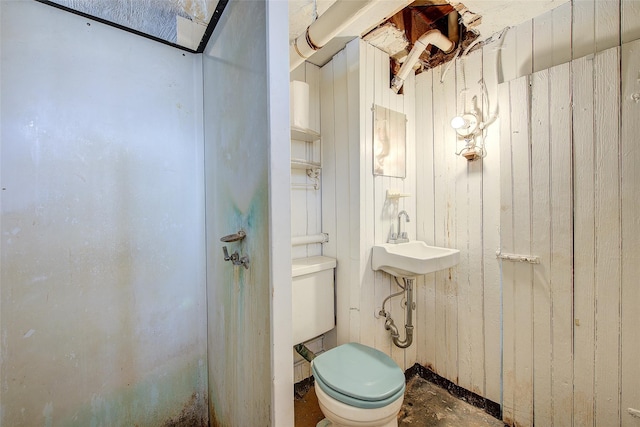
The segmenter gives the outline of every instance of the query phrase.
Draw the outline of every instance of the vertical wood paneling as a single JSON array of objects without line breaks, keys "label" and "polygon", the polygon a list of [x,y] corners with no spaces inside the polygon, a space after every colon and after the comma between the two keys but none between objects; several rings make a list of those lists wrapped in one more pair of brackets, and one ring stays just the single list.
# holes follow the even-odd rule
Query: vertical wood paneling
[{"label": "vertical wood paneling", "polygon": [[630,410],[640,411],[640,364],[637,359],[640,352],[640,311],[637,307],[640,303],[640,287],[638,283],[640,276],[640,246],[639,242],[640,224],[638,217],[640,210],[640,172],[637,166],[640,162],[640,146],[637,141],[640,130],[640,103],[633,100],[632,95],[640,93],[640,82],[637,77],[640,72],[640,40],[622,46],[622,81],[621,142],[621,193],[622,272],[622,304],[621,311],[622,337],[622,381],[621,388],[622,426],[639,426],[640,419],[631,415]]},{"label": "vertical wood paneling", "polygon": [[533,21],[530,20],[508,30],[505,36],[505,40],[502,47],[501,64],[500,74],[503,76],[501,82],[506,82],[532,73],[533,69]]},{"label": "vertical wood paneling", "polygon": [[[305,63],[305,71],[306,77],[305,81],[309,84],[309,125],[310,129],[320,132],[320,95],[319,91],[320,87],[320,68],[313,64]],[[312,188],[306,190],[307,235],[317,234],[323,232],[322,227],[322,221],[321,190],[316,190]],[[321,163],[321,139],[312,143],[307,143],[307,158]],[[307,256],[313,256],[322,255],[322,244],[306,245],[307,251]]]},{"label": "vertical wood paneling", "polygon": [[535,72],[550,68],[553,64],[553,57],[551,53],[553,49],[554,36],[553,31],[553,9],[533,19],[533,33],[536,37],[533,37],[533,71]]},{"label": "vertical wood paneling", "polygon": [[534,72],[550,68],[555,65],[561,64],[571,60],[571,2],[567,2],[562,5],[539,16],[533,19],[533,70]]},{"label": "vertical wood paneling", "polygon": [[[451,147],[457,136],[449,125],[450,119],[457,114],[457,98],[448,96],[439,100],[438,104],[442,109],[445,119],[440,121],[443,127],[444,145],[443,159],[445,179],[443,187],[445,204],[446,202],[442,242],[444,247],[456,247],[457,241],[456,216],[456,181],[455,176],[459,158],[452,154]],[[458,268],[451,268],[441,272],[444,276],[445,310],[444,320],[445,340],[445,362],[448,378],[457,383],[459,379],[458,360],[458,342],[457,338],[459,329],[458,320]],[[443,86],[446,94],[454,93],[456,85],[456,75],[451,73],[444,78]]]},{"label": "vertical wood paneling", "polygon": [[596,178],[595,183],[595,220],[596,238],[595,255],[596,305],[595,334],[596,338],[595,349],[595,424],[602,425],[620,419],[619,395],[620,321],[620,241],[621,237],[620,222],[619,155],[619,122],[620,90],[618,48],[596,54],[594,61],[595,96],[594,117]]},{"label": "vertical wood paneling", "polygon": [[[499,85],[499,103],[501,111],[500,130],[500,192],[500,250],[509,253],[513,253],[513,209],[511,180],[512,169],[511,136],[512,132],[511,121],[511,113],[510,92],[511,82]],[[500,260],[502,275],[502,295],[503,363],[502,408],[504,420],[511,423],[515,420],[515,405],[516,401],[515,390],[515,353],[514,338],[515,330],[514,311],[511,307],[514,300],[514,264]]]},{"label": "vertical wood paneling", "polygon": [[[528,91],[529,77],[518,79],[511,87],[512,165],[513,218],[513,245],[514,253],[526,255],[531,253],[531,203],[530,184],[531,165],[530,152],[531,148],[530,123],[530,100]],[[532,295],[533,270],[531,265],[524,263],[516,263],[514,267],[514,304],[507,309],[515,311],[514,316],[516,333],[513,338],[515,350],[514,361],[516,368],[514,372],[517,392],[515,410],[516,419],[520,424],[527,425],[532,424],[533,400],[532,391],[533,371],[532,360],[533,348],[532,325],[533,316]]]},{"label": "vertical wood paneling", "polygon": [[[373,144],[374,132],[373,107],[381,98],[380,88],[377,83],[382,73],[382,65],[376,61],[375,48],[368,44],[362,42],[361,47],[365,55],[367,65],[365,69],[367,86],[363,95],[364,100],[361,109],[365,119],[364,131],[365,137],[363,144],[366,148],[363,164],[365,172],[365,194],[367,218],[371,227],[365,231],[367,235],[365,246],[373,246],[376,242],[376,235],[382,234],[380,218],[377,214],[378,210],[377,198],[379,187],[373,174]],[[362,307],[372,307],[369,311],[364,310],[362,314],[368,318],[375,318],[375,311],[377,307],[382,307],[382,299],[381,295],[387,293],[389,288],[382,273],[367,271],[364,276],[368,278],[363,285],[368,287],[369,295],[363,297],[370,301]],[[384,321],[381,317],[373,323],[368,331],[370,345],[390,354],[391,347],[384,348],[383,344],[388,337],[384,327]],[[371,256],[367,253],[367,259]]]},{"label": "vertical wood paneling", "polygon": [[[384,203],[385,197],[384,189],[388,186],[388,178],[384,176],[373,176],[373,187],[374,210],[371,214],[374,216],[374,234],[373,239],[375,243],[384,243],[395,224],[391,217],[394,209],[385,209]],[[389,75],[385,71],[390,67],[382,61],[383,52],[367,44],[367,55],[373,58],[375,72],[374,76],[373,97],[374,104],[389,108],[389,94],[386,87],[381,84],[384,75]],[[375,301],[376,307],[381,306],[384,299],[392,293],[398,291],[397,286],[391,280],[390,275],[377,271],[375,275]],[[389,338],[389,333],[384,328],[384,319],[380,318],[376,321],[375,334],[375,347],[383,351],[397,361],[392,352],[392,344]],[[399,312],[395,311],[392,302],[387,304],[387,308],[401,326],[402,322],[399,317]],[[367,111],[371,121],[369,126],[373,129],[373,112],[368,107]],[[365,143],[373,145],[373,134],[371,139]],[[374,313],[365,313],[370,318]],[[370,157],[366,162],[373,162]]]},{"label": "vertical wood paneling", "polygon": [[[441,66],[433,75],[433,105],[438,107],[433,109],[433,136],[434,140],[433,153],[434,164],[433,168],[434,174],[434,244],[442,246],[446,244],[445,239],[447,206],[445,189],[446,177],[446,166],[447,141],[452,142],[445,138],[445,128],[447,121],[446,113],[443,102],[446,96],[445,85],[440,81],[443,70]],[[435,322],[433,326],[435,330],[435,355],[433,360],[435,372],[449,379],[456,377],[449,375],[446,362],[447,358],[446,351],[447,341],[445,316],[447,311],[447,301],[444,280],[447,272],[435,272],[435,308],[434,312]]]},{"label": "vertical wood paneling", "polygon": [[[473,177],[469,173],[470,164],[464,158],[452,155],[452,149],[446,149],[447,161],[450,166],[451,174],[449,179],[453,184],[450,195],[451,204],[448,208],[451,219],[448,223],[448,229],[452,238],[449,247],[460,249],[460,261],[455,269],[457,278],[456,282],[449,285],[449,301],[456,304],[456,331],[448,330],[448,337],[455,341],[455,346],[457,353],[457,383],[468,390],[472,390],[472,342],[471,338],[472,330],[470,323],[472,300],[471,302],[470,271],[470,243],[472,237],[468,227],[471,214],[468,186]],[[465,66],[469,59],[455,61],[455,66],[451,75],[454,79],[455,89],[453,93],[461,94],[456,100],[455,111],[448,117],[453,117],[466,111],[472,111],[478,106],[472,101],[477,94],[476,79],[467,78],[467,72],[472,71],[470,67]],[[455,136],[456,145],[463,146],[464,142],[459,142],[459,138]],[[467,81],[474,82],[467,87]]]},{"label": "vertical wood paneling", "polygon": [[[503,261],[504,294],[504,336],[505,420],[523,425],[530,425],[533,420],[533,373],[532,358],[533,348],[532,325],[532,268],[530,264],[517,263],[507,268]],[[509,145],[502,150],[501,158],[505,163],[511,158],[510,174],[505,169],[501,175],[501,187],[504,187],[502,205],[504,211],[509,203],[511,208],[500,225],[506,230],[510,229],[501,241],[503,251],[525,255],[529,255],[531,251],[530,153],[530,122],[529,77],[523,77],[512,82],[509,86],[509,103],[500,105],[510,105],[510,126],[509,133],[501,134],[501,146]]]},{"label": "vertical wood paneling", "polygon": [[[336,152],[334,116],[334,97],[333,84],[334,64],[333,61],[324,66],[321,70],[320,82],[321,100],[320,104],[322,117],[321,132],[321,154],[323,161],[323,168],[321,178],[321,188],[324,193],[335,194],[336,190],[335,173],[335,162]],[[332,257],[336,256],[337,247],[336,222],[336,207],[335,198],[331,197],[322,198],[322,228],[324,232],[329,233],[330,237],[329,242],[324,244],[324,255]]]},{"label": "vertical wood paneling", "polygon": [[596,44],[595,39],[596,35],[595,30],[595,21],[596,17],[595,10],[595,4],[596,0],[572,0],[573,7],[572,30],[572,58],[577,59],[594,53]]},{"label": "vertical wood paneling", "polygon": [[571,48],[572,38],[572,2],[567,2],[552,10],[553,36],[553,41],[551,53],[553,60],[553,65],[557,65],[569,62],[572,58],[572,52]]},{"label": "vertical wood paneling", "polygon": [[[361,208],[365,196],[362,192],[362,183],[364,182],[361,156],[362,150],[361,132],[364,122],[360,105],[357,101],[363,92],[362,82],[362,66],[364,53],[360,41],[353,41],[346,46],[348,92],[346,100],[348,107],[348,130],[345,148],[349,157],[349,196],[344,207],[348,207],[348,215],[338,217],[338,221],[349,218],[349,226],[348,241],[346,245],[349,249],[349,280],[341,285],[351,288],[351,299],[349,303],[349,310],[351,322],[350,339],[354,341],[362,335],[360,323],[360,315],[362,308],[360,301],[360,292],[367,292],[369,288],[362,288],[362,268],[368,270],[362,261],[362,248],[364,239],[367,238],[365,232],[360,229],[361,224],[367,224]],[[355,285],[360,283],[360,287]]]},{"label": "vertical wood paneling", "polygon": [[[342,297],[346,297],[346,302],[350,314],[354,298],[353,294],[359,291],[358,286],[344,286],[352,281],[350,270],[352,266],[350,262],[350,234],[351,202],[349,188],[349,159],[348,152],[349,146],[347,142],[349,142],[348,99],[347,62],[346,53],[343,49],[333,58],[333,97],[334,101],[333,118],[335,129],[335,183],[336,225],[336,259],[341,260],[348,260],[339,264],[337,268],[340,272],[339,280],[336,285]],[[353,319],[349,315],[349,340],[353,339],[352,333],[353,329]],[[343,335],[344,331],[339,331],[339,343]]]},{"label": "vertical wood paneling", "polygon": [[621,0],[574,0],[573,24],[572,35],[573,58],[577,59],[587,55],[602,51],[619,45],[620,39],[620,6]]},{"label": "vertical wood paneling", "polygon": [[534,371],[533,375],[535,387],[533,391],[535,404],[534,420],[544,425],[552,425],[552,410],[553,402],[551,390],[552,386],[552,322],[551,255],[551,206],[550,181],[552,161],[551,148],[551,100],[549,76],[549,70],[543,70],[532,75],[531,88],[532,164],[532,232],[531,253],[541,258],[541,264],[534,266],[533,287],[533,338],[535,345],[533,352]]},{"label": "vertical wood paneling", "polygon": [[[405,204],[404,208],[411,214],[411,222],[406,224],[410,240],[415,240],[417,235],[417,189],[416,180],[409,177],[416,177],[416,171],[417,167],[416,162],[417,157],[416,136],[416,100],[415,91],[416,83],[414,74],[411,72],[405,82],[407,89],[402,96],[396,95],[397,99],[402,101],[402,111],[407,115],[406,132],[406,157],[407,179],[400,179],[398,183],[402,185],[402,191],[412,196],[404,199]],[[403,353],[404,361],[404,368],[407,369],[413,365],[417,359],[417,345],[410,345]],[[423,324],[417,322],[417,309],[413,309],[414,336],[422,334]],[[417,306],[417,299],[420,295],[418,285],[418,281],[414,281],[414,300]]]},{"label": "vertical wood paneling", "polygon": [[[415,220],[415,200],[390,201],[386,199],[386,190],[392,189],[410,193],[414,192],[415,184],[407,184],[405,179],[394,177],[378,176],[373,178],[374,188],[373,194],[375,207],[374,213],[375,223],[375,230],[374,243],[380,243],[385,242],[397,223],[397,215],[400,210],[407,210],[410,216]],[[374,103],[401,113],[405,113],[407,120],[407,126],[413,125],[412,121],[414,106],[413,96],[414,84],[413,76],[409,77],[405,83],[404,95],[396,95],[389,88],[389,78],[388,55],[372,47],[368,47],[371,51],[375,61],[375,69],[377,73],[374,80]],[[415,349],[403,350],[392,344],[389,334],[383,327],[384,319],[377,319],[376,328],[376,347],[386,351],[402,367],[406,368],[407,360],[415,361]],[[376,273],[376,300],[377,306],[381,306],[382,302],[387,296],[400,290],[391,276],[381,273]],[[388,301],[387,306],[398,326],[403,337],[406,312],[401,298],[397,297]],[[406,153],[414,160],[414,133],[413,129],[408,129],[406,135]],[[411,235],[415,235],[415,223],[410,222],[402,225],[404,229]],[[407,164],[407,173],[412,176],[415,174],[415,165]],[[372,317],[372,312],[366,314]],[[367,142],[372,145],[372,140]],[[371,162],[372,158],[366,161]]]},{"label": "vertical wood paneling", "polygon": [[[495,402],[501,402],[502,398],[502,322],[502,303],[501,274],[498,261],[495,256],[496,249],[500,247],[500,154],[500,118],[491,117],[498,112],[498,55],[497,42],[492,46],[483,49],[483,77],[488,99],[488,106],[490,111],[485,111],[485,116],[490,120],[497,120],[485,128],[484,142],[486,155],[482,162],[482,224],[483,256],[483,319],[484,339],[485,392],[484,396]],[[478,318],[473,320],[478,323]]]},{"label": "vertical wood paneling", "polygon": [[571,193],[570,73],[568,63],[534,74],[532,81],[532,253],[540,257],[541,263],[534,267],[533,300],[534,379],[533,386],[535,409],[534,418],[536,423],[547,425],[572,425],[572,415],[566,408],[572,408],[572,269],[571,260],[572,204],[566,195]]},{"label": "vertical wood paneling", "polygon": [[[484,333],[483,323],[476,320],[484,318],[484,288],[482,271],[483,267],[482,248],[483,225],[482,210],[483,168],[482,160],[470,162],[463,158],[452,156],[459,169],[456,175],[456,214],[457,242],[455,247],[461,250],[461,254],[466,260],[466,273],[458,265],[458,324],[459,372],[460,385],[476,393],[483,395],[485,391],[484,358],[477,355],[484,353]],[[459,107],[467,111],[476,111],[484,121],[488,118],[490,112],[484,111],[486,105],[482,88],[478,83],[483,78],[483,51],[477,51],[460,60],[461,73],[457,74],[458,80],[458,91],[465,90],[464,103]],[[482,143],[482,136],[477,136],[476,143]]]},{"label": "vertical wood paneling", "polygon": [[[429,244],[434,244],[434,171],[433,104],[433,80],[434,72],[431,70],[416,76],[416,139],[417,163],[416,178],[417,182],[416,197],[416,219],[418,223],[416,233],[416,239],[425,241]],[[415,336],[417,351],[417,362],[425,366],[434,366],[435,354],[435,273],[418,278],[416,320],[421,326],[420,333]]]},{"label": "vertical wood paneling", "polygon": [[601,52],[612,47],[619,46],[620,42],[620,6],[621,0],[595,0],[595,17],[594,21],[595,37],[595,48],[594,52]]},{"label": "vertical wood paneling", "polygon": [[[387,106],[390,110],[404,113],[404,100],[406,95],[395,94],[390,88],[390,71],[388,55],[376,49],[377,53],[377,59],[382,66],[382,73],[379,81],[375,82],[380,88]],[[395,188],[404,191],[404,179],[393,177],[386,177],[383,179],[384,185],[382,188],[383,192],[378,203],[382,203],[378,212],[383,212],[383,219],[386,215],[392,223],[397,223],[397,212],[403,210],[407,210],[408,214],[415,220],[415,214],[408,207],[408,201],[405,199],[401,199],[396,210],[390,209],[386,199],[386,190]],[[390,301],[393,315],[399,326],[401,337],[404,337],[404,327],[407,309],[402,303],[403,298],[397,297]],[[404,361],[406,350],[401,349],[394,345],[388,337],[387,338],[391,351],[391,357],[404,369],[406,368]],[[396,292],[400,291],[393,278],[385,274],[389,278],[390,284],[390,292]],[[404,91],[409,92],[413,90],[413,87],[409,85],[405,81]],[[401,225],[404,230],[409,231],[411,223],[405,223]],[[411,144],[407,138],[405,142],[407,148]],[[407,122],[404,126],[408,126]]]},{"label": "vertical wood paneling", "polygon": [[[469,307],[465,325],[471,332],[469,348],[471,348],[471,371],[470,390],[481,395],[485,396],[485,379],[484,358],[480,355],[484,355],[484,330],[483,323],[475,320],[484,318],[484,305],[483,256],[478,254],[483,254],[483,209],[482,205],[483,179],[483,165],[482,161],[469,162],[465,160],[467,164],[467,190],[469,201],[469,213],[466,217],[469,243],[469,277],[468,281],[469,301]],[[468,81],[472,83],[481,81],[483,73],[483,51],[477,51],[468,56],[464,61]],[[484,110],[486,106],[482,89],[476,84],[477,89],[471,92],[476,98],[482,116],[486,119],[490,113]],[[478,136],[478,141],[483,143],[482,136]],[[463,161],[459,157],[457,161]]]},{"label": "vertical wood paneling", "polygon": [[[347,48],[348,95],[345,101],[349,106],[349,121],[348,138],[340,143],[348,145],[344,148],[349,150],[350,179],[349,186],[350,193],[344,207],[349,209],[343,213],[348,216],[350,223],[350,233],[349,250],[350,258],[346,260],[349,264],[349,278],[347,282],[342,282],[342,286],[348,286],[350,290],[349,310],[350,324],[349,341],[358,341],[365,335],[361,333],[361,314],[363,305],[360,298],[361,292],[366,292],[368,288],[364,288],[361,274],[362,264],[358,249],[362,244],[362,239],[367,238],[366,234],[361,230],[362,216],[358,211],[362,204],[361,186],[357,183],[361,168],[360,157],[361,150],[357,146],[363,145],[361,140],[363,125],[361,99],[355,95],[362,93],[363,75],[363,53],[358,41],[352,41]],[[338,216],[338,221],[342,220]]]},{"label": "vertical wood paneling", "polygon": [[321,106],[319,101],[320,79],[320,68],[313,64],[306,62],[304,63],[305,77],[304,81],[309,85],[309,128],[318,132],[320,131],[321,122],[320,119],[320,110]]},{"label": "vertical wood paneling", "polygon": [[573,284],[572,278],[573,272],[572,258],[573,250],[572,240],[573,234],[573,205],[569,195],[572,191],[571,95],[570,64],[566,63],[550,69],[549,93],[551,102],[549,108],[551,153],[550,160],[551,169],[550,178],[551,222],[550,269],[552,336],[551,381],[553,425],[572,425],[573,418],[570,410],[573,406]]},{"label": "vertical wood paneling", "polygon": [[[458,159],[453,153],[452,147],[455,147],[456,135],[449,125],[451,117],[456,115],[456,108],[457,97],[450,96],[455,90],[455,73],[448,73],[441,83],[443,68],[439,73],[434,75],[434,105],[439,107],[434,109],[434,139],[435,143],[434,156],[435,160],[434,171],[436,178],[435,185],[436,211],[435,226],[436,245],[446,247],[455,247],[455,185],[454,172]],[[457,268],[453,268],[436,272],[436,368],[440,374],[454,382],[458,382],[457,355]]]},{"label": "vertical wood paneling", "polygon": [[636,0],[621,0],[621,42],[624,44],[640,39],[640,19],[638,18],[640,15],[640,2]]},{"label": "vertical wood paneling", "polygon": [[574,254],[574,301],[574,347],[575,351],[574,368],[574,403],[573,408],[575,425],[590,426],[594,424],[595,375],[594,366],[595,342],[595,206],[595,168],[593,123],[594,111],[593,55],[573,61],[573,99],[574,105],[573,114],[574,166],[574,239],[576,250]]},{"label": "vertical wood paneling", "polygon": [[[337,220],[339,214],[335,196],[337,192],[336,187],[336,131],[334,121],[334,62],[332,61],[321,68],[320,98],[321,116],[321,145],[323,165],[321,180],[322,202],[322,230],[330,235],[329,241],[323,245],[323,255],[337,258],[338,245]],[[348,287],[338,285],[348,280],[348,265],[340,264],[336,269],[336,330],[338,343],[344,342],[348,339],[349,321],[348,313],[349,301],[349,291]],[[335,197],[327,197],[328,193]]]},{"label": "vertical wood paneling", "polygon": [[325,244],[325,254],[338,258],[338,265],[336,271],[336,292],[337,344],[360,340],[360,289],[358,285],[360,277],[360,264],[356,254],[360,245],[358,230],[360,229],[358,211],[360,190],[359,186],[360,142],[359,104],[357,96],[362,89],[360,76],[362,64],[357,40],[349,44],[346,49],[340,52],[322,69],[323,77],[321,93],[323,154],[323,180],[327,181],[328,186],[323,185],[323,227],[334,231],[329,243]]},{"label": "vertical wood paneling", "polygon": [[621,256],[619,148],[619,70],[618,49],[616,48],[574,62],[574,133],[576,175],[574,192],[575,204],[575,321],[574,404],[575,422],[584,425],[599,425],[620,419],[621,415],[619,395],[620,391],[620,304]]}]

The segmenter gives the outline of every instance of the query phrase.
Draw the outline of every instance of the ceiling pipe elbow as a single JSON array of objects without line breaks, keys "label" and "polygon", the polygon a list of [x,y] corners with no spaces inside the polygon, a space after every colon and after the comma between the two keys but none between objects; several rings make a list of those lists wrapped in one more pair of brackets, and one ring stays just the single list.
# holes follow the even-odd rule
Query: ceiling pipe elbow
[{"label": "ceiling pipe elbow", "polygon": [[444,52],[448,53],[452,52],[455,47],[455,43],[445,36],[439,31],[439,30],[435,29],[426,32],[415,42],[407,58],[392,81],[391,86],[395,93],[398,93],[404,82],[418,60],[421,54],[424,52],[428,45],[434,45]]},{"label": "ceiling pipe elbow", "polygon": [[304,33],[296,38],[290,46],[290,71],[294,70],[308,58],[339,34],[360,14],[367,10],[376,0],[338,0],[330,7],[308,27]]}]

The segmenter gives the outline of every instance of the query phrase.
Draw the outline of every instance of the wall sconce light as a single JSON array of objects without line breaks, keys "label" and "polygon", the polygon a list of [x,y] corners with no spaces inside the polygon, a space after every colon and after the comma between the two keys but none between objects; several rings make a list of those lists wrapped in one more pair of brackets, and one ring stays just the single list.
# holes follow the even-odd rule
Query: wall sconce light
[{"label": "wall sconce light", "polygon": [[451,126],[459,136],[463,138],[465,142],[465,147],[455,154],[465,157],[469,161],[473,161],[484,157],[484,150],[482,145],[477,145],[475,139],[476,135],[481,129],[481,125],[479,119],[476,114],[470,113],[466,113],[455,117],[451,120]]}]

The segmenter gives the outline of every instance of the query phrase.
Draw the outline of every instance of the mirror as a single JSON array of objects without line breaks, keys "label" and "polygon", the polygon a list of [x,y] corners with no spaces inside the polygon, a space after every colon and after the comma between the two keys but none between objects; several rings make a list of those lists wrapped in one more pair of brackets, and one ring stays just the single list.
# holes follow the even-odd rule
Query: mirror
[{"label": "mirror", "polygon": [[373,171],[374,175],[379,175],[402,178],[406,178],[406,115],[374,104],[374,132]]},{"label": "mirror", "polygon": [[139,35],[186,50],[199,53],[203,51],[228,0],[36,0],[44,3]]}]

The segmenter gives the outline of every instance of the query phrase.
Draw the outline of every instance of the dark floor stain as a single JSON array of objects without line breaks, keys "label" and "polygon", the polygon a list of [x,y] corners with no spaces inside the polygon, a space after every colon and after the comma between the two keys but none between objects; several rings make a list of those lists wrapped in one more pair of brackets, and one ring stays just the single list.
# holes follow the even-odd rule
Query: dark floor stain
[{"label": "dark floor stain", "polygon": [[311,377],[301,382],[294,385],[294,393],[295,397],[294,402],[294,416],[295,418],[294,427],[316,427],[316,424],[324,418],[319,406],[313,385],[314,384],[313,377]]},{"label": "dark floor stain", "polygon": [[483,410],[495,418],[502,419],[502,412],[499,404],[474,393],[459,386],[445,378],[437,374],[430,368],[416,364],[405,372],[405,378],[408,382],[413,376],[419,376],[424,379],[445,389],[451,394],[464,401]]},{"label": "dark floor stain", "polygon": [[413,376],[407,383],[404,402],[398,417],[398,427],[405,427],[414,426],[427,427],[504,427],[504,423],[488,414],[484,411],[453,395],[447,390],[419,376]]},{"label": "dark floor stain", "polygon": [[314,388],[314,378],[313,376],[299,382],[294,385],[294,395],[296,399],[300,399],[304,397],[313,386]]}]

